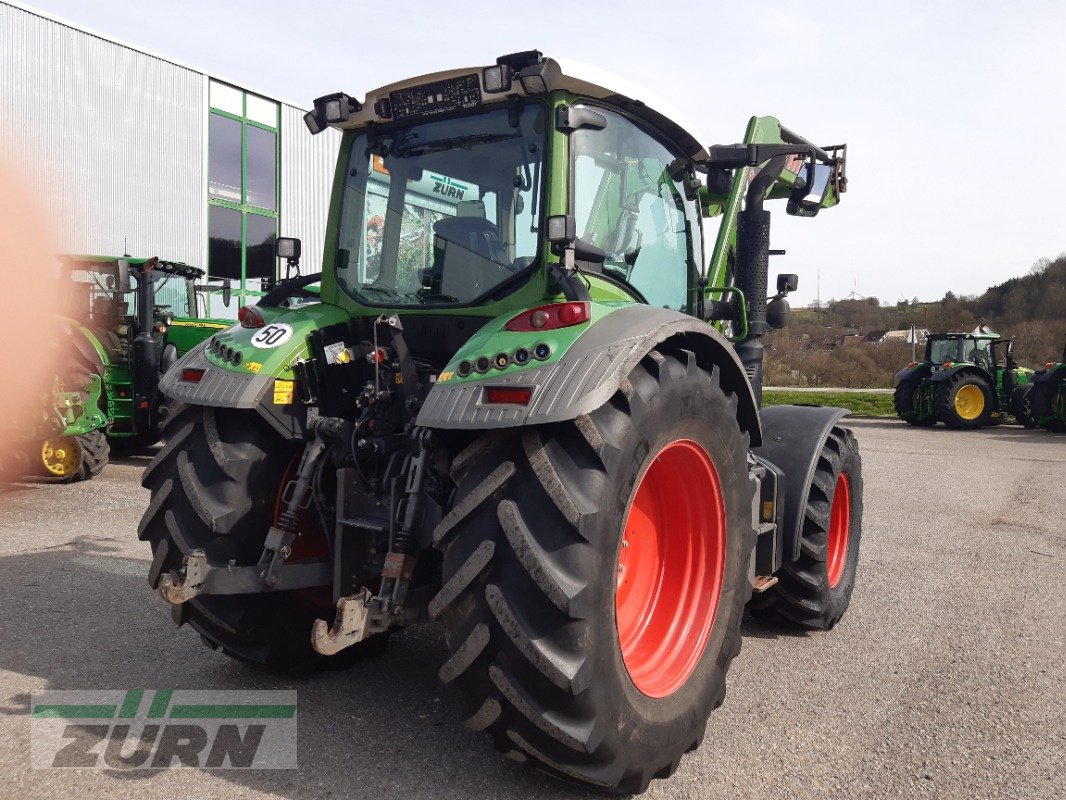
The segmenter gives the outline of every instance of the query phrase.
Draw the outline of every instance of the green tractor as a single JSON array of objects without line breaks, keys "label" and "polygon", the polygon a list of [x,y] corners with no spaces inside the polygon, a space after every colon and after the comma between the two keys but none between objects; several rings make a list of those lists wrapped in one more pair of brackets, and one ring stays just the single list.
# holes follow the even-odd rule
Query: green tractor
[{"label": "green tractor", "polygon": [[1033,370],[1019,367],[1012,356],[1014,339],[1003,341],[996,333],[944,333],[931,335],[927,340],[924,361],[912,363],[896,374],[894,405],[898,416],[910,425],[931,426],[939,422],[956,429],[971,429],[1003,423],[1010,412],[1023,424],[1029,419],[1024,400]]},{"label": "green tractor", "polygon": [[[816,146],[768,117],[751,118],[743,144],[704,148],[687,125],[644,91],[571,69],[533,51],[500,57],[495,65],[437,73],[370,91],[362,101],[342,93],[320,98],[304,119],[313,134],[329,126],[342,132],[321,273],[282,281],[257,304],[239,309],[239,323],[190,351],[161,380],[160,389],[175,405],[165,427],[166,443],[142,476],[152,496],[138,533],[153,549],[149,582],[206,644],[234,658],[291,671],[344,662],[381,647],[391,633],[416,622],[440,620],[450,654],[438,674],[466,700],[465,725],[486,732],[501,752],[560,777],[608,790],[638,792],[675,770],[684,753],[700,746],[709,713],[723,702],[726,671],[739,650],[742,613],[805,629],[831,629],[846,611],[854,586],[860,539],[863,489],[859,449],[841,409],[801,406],[760,409],[764,333],[785,322],[796,275],[781,275],[768,297],[770,200],[785,199],[789,213],[809,217],[837,203],[845,185],[845,148]],[[299,240],[281,237],[276,254],[298,260]]]},{"label": "green tractor", "polygon": [[101,407],[106,414],[107,437],[113,446],[125,448],[145,447],[159,441],[160,397],[157,388],[160,375],[181,356],[213,334],[230,326],[232,321],[199,318],[196,280],[203,278],[203,271],[187,265],[153,258],[107,257],[83,255],[62,256],[63,277],[73,298],[67,323],[77,333],[69,340],[77,358],[102,380]]},{"label": "green tractor", "polygon": [[94,478],[108,462],[109,448],[104,431],[108,420],[101,410],[102,381],[99,375],[89,372],[75,360],[64,364],[61,375],[55,375],[51,389],[41,395],[36,410],[30,410],[25,417],[6,421],[4,439],[9,446],[0,459],[0,481],[8,482],[36,473],[66,483]]},{"label": "green tractor", "polygon": [[1066,432],[1066,343],[1059,363],[1048,362],[1044,369],[1034,374],[1030,390],[1024,399],[1029,413],[1026,427],[1043,427],[1050,431],[1057,432]]}]

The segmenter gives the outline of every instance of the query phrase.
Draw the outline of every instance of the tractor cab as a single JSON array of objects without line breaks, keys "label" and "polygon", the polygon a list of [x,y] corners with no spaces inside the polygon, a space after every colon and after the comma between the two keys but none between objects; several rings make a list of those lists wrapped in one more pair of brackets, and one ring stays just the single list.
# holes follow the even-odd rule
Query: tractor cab
[{"label": "tractor cab", "polygon": [[949,368],[956,364],[971,363],[991,372],[994,367],[993,344],[1001,339],[998,334],[943,333],[931,335],[927,340],[925,361],[931,364],[934,369]]}]

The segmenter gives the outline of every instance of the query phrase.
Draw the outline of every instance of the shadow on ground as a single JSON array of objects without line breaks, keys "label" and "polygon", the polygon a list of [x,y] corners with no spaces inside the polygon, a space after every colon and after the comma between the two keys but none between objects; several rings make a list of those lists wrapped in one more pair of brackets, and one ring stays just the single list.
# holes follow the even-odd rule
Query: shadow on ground
[{"label": "shadow on ground", "polygon": [[[40,679],[53,689],[296,689],[298,693],[299,770],[213,772],[237,785],[292,799],[335,797],[503,797],[572,798],[588,796],[583,790],[557,782],[499,757],[485,737],[462,728],[460,701],[440,684],[435,672],[446,655],[438,627],[418,626],[394,637],[387,652],[341,672],[329,672],[299,680],[277,677],[231,660],[202,646],[194,631],[173,626],[167,605],[147,587],[147,561],[117,556],[118,547],[103,539],[84,538],[48,550],[0,558],[0,669]],[[0,716],[28,714],[30,692],[12,693],[0,694]],[[122,775],[127,780],[148,780],[153,773],[131,772]]]}]

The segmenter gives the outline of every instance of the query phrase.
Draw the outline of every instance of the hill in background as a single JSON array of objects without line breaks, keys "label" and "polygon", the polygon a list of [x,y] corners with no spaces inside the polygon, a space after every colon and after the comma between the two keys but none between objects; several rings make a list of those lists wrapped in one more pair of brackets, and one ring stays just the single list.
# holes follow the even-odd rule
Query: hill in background
[{"label": "hill in background", "polygon": [[[876,297],[831,301],[822,309],[795,309],[789,326],[767,337],[766,384],[853,387],[892,387],[894,374],[911,360],[912,346],[904,342],[878,341],[886,331],[914,328],[935,332],[972,330],[980,324],[987,325],[1006,338],[1016,337],[1015,355],[1020,365],[1040,369],[1046,361],[1060,359],[1066,327],[1066,252],[1053,260],[1043,258],[1025,275],[991,287],[978,297],[959,297],[949,291],[941,300],[932,302],[906,301],[884,306]],[[920,343],[917,348],[919,359],[925,350]]]}]

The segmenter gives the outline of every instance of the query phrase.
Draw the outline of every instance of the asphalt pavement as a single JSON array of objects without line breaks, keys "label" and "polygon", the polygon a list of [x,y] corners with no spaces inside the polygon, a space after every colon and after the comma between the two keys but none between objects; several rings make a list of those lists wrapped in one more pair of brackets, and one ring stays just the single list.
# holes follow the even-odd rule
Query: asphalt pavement
[{"label": "asphalt pavement", "polygon": [[[1063,798],[1066,769],[1066,603],[1061,583],[1066,555],[1066,437],[1009,426],[972,432],[914,429],[893,420],[855,420],[865,473],[865,517],[857,587],[848,613],[833,632],[803,635],[745,620],[743,651],[732,666],[725,705],[712,716],[705,741],[668,781],[655,781],[645,798]],[[438,628],[420,625],[394,637],[387,652],[349,669],[298,680],[280,679],[204,648],[192,630],[173,626],[167,606],[147,586],[148,549],[136,539],[136,525],[149,499],[138,480],[148,457],[116,459],[96,480],[73,486],[21,483],[0,495],[0,797],[5,798],[408,798],[573,798],[593,796],[498,757],[484,737],[460,726],[460,702],[435,677],[446,651]],[[30,770],[29,693],[43,689],[297,689],[300,769],[267,771],[177,769],[168,771]]]}]

